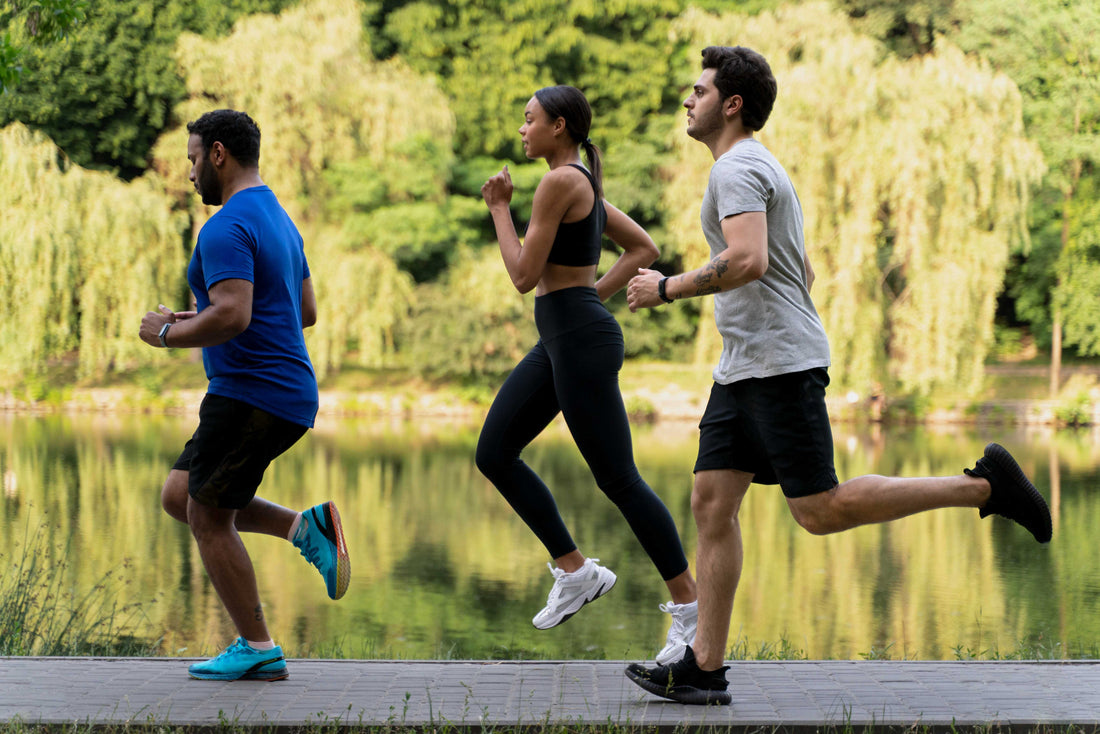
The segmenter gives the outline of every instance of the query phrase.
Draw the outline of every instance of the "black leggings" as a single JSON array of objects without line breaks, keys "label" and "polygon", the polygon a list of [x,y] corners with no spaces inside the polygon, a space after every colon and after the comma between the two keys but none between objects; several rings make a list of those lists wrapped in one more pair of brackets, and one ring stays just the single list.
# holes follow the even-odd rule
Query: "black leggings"
[{"label": "black leggings", "polygon": [[624,356],[622,329],[600,301],[594,287],[575,287],[560,290],[535,298],[535,318],[541,339],[509,375],[493,402],[480,435],[476,455],[477,467],[496,487],[555,559],[577,549],[562,519],[550,490],[520,458],[521,451],[561,412],[574,439],[602,491],[616,504],[665,581],[686,571],[688,566],[674,521],[662,501],[642,479],[634,463],[630,427],[617,381]]}]

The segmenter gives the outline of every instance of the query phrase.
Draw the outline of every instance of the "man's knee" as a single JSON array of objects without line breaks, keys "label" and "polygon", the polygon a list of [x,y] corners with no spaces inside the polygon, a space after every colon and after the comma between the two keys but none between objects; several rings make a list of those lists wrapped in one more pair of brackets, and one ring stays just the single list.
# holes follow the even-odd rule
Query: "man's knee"
[{"label": "man's knee", "polygon": [[204,505],[189,498],[186,515],[188,524],[195,539],[200,542],[206,537],[234,529],[236,510],[215,507]]},{"label": "man's knee", "polygon": [[188,494],[188,472],[173,469],[169,474],[162,488],[161,499],[163,509],[168,515],[182,523],[188,524],[187,512]]},{"label": "man's knee", "polygon": [[793,498],[788,498],[788,504],[793,517],[798,524],[812,534],[817,535],[824,535],[836,532],[847,526],[841,521],[844,511],[835,488],[834,489],[803,497]]},{"label": "man's knee", "polygon": [[742,501],[751,480],[751,475],[738,472],[722,470],[724,471],[701,471],[696,473],[691,500],[692,511],[697,526],[702,533],[712,530],[728,527],[736,517]]}]

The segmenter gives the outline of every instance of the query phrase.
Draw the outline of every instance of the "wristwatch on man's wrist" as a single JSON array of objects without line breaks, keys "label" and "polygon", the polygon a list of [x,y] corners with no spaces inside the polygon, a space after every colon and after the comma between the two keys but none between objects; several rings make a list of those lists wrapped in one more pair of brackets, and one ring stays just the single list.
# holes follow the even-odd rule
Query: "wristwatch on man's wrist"
[{"label": "wristwatch on man's wrist", "polygon": [[161,328],[158,333],[158,338],[160,342],[161,347],[168,348],[168,345],[166,341],[167,334],[171,325],[171,322],[166,322]]},{"label": "wristwatch on man's wrist", "polygon": [[667,277],[662,277],[658,282],[658,294],[661,300],[667,303],[673,303],[675,300],[669,297],[666,292],[666,284],[669,278]]}]

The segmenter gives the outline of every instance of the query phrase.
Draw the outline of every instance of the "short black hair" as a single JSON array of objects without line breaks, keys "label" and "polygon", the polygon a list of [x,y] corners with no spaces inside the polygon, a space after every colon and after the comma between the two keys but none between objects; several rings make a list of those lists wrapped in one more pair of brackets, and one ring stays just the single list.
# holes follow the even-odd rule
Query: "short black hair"
[{"label": "short black hair", "polygon": [[214,142],[220,142],[241,165],[247,167],[258,166],[260,151],[260,129],[250,116],[243,112],[227,109],[221,109],[205,113],[196,120],[187,124],[187,130],[190,134],[200,136],[205,154],[209,154]]},{"label": "short black hair", "polygon": [[777,94],[777,83],[768,62],[761,54],[745,47],[711,46],[702,50],[702,69],[715,69],[714,82],[723,99],[736,95],[742,96],[742,121],[747,130],[756,131],[763,127],[771,113]]}]

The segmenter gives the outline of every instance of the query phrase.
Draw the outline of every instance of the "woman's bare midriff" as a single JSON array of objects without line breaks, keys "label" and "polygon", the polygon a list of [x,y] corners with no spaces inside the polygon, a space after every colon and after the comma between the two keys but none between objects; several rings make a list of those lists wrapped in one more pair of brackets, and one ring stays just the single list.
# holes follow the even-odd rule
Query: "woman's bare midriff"
[{"label": "woman's bare midriff", "polygon": [[543,271],[542,277],[536,288],[536,297],[555,291],[572,287],[595,287],[597,269],[597,265],[585,266],[569,266],[547,263]]}]

